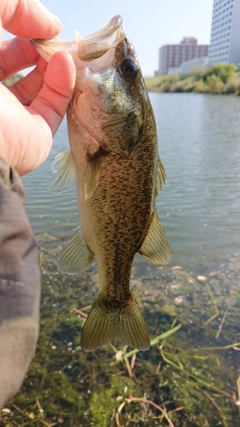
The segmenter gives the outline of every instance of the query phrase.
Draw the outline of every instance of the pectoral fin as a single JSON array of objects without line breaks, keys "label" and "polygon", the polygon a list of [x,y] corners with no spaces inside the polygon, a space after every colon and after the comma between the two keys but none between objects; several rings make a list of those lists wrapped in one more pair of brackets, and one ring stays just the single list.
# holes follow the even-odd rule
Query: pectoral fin
[{"label": "pectoral fin", "polygon": [[59,260],[59,266],[60,270],[70,273],[78,273],[86,269],[91,263],[93,259],[93,255],[88,248],[86,244],[82,235],[80,227],[78,227],[73,235],[64,247],[60,255]]},{"label": "pectoral fin", "polygon": [[153,263],[158,264],[162,264],[170,262],[171,255],[169,246],[167,238],[163,227],[161,224],[157,214],[156,209],[155,209],[153,214],[151,223],[149,229],[140,249],[139,253],[150,259]]},{"label": "pectoral fin", "polygon": [[87,200],[92,196],[98,185],[100,177],[101,165],[101,150],[100,150],[95,154],[90,156],[89,154],[88,158],[87,167],[85,178],[85,200]]},{"label": "pectoral fin", "polygon": [[75,183],[74,178],[74,167],[72,159],[72,155],[70,149],[65,152],[61,153],[55,157],[55,159],[52,164],[52,169],[56,174],[50,186],[49,187],[49,191],[55,193],[63,192],[68,190],[74,187]]}]

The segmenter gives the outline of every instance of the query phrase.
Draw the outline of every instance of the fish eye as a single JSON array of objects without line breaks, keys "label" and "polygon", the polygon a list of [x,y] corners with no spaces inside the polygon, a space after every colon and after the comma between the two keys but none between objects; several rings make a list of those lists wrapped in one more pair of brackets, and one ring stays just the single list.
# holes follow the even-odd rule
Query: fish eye
[{"label": "fish eye", "polygon": [[128,79],[134,79],[138,73],[139,67],[137,62],[130,58],[126,58],[122,63],[120,68],[123,75]]}]

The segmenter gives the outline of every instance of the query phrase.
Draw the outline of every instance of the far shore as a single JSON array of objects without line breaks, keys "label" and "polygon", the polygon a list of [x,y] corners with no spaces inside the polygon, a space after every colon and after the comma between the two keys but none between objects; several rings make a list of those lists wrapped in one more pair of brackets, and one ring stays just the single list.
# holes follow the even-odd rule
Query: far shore
[{"label": "far shore", "polygon": [[147,89],[150,92],[164,93],[168,92],[172,93],[181,92],[206,93],[211,94],[231,94],[240,95],[240,72],[235,64],[218,64],[214,66],[205,68],[199,67],[192,69],[190,74],[184,75],[175,74],[151,77],[146,77],[145,81]]}]

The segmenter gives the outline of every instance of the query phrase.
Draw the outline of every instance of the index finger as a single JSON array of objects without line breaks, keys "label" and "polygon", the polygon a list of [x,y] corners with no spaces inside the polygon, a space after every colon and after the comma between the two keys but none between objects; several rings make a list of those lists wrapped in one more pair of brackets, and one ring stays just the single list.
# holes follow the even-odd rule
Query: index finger
[{"label": "index finger", "polygon": [[28,37],[50,39],[59,34],[61,27],[60,20],[46,9],[38,0],[0,0],[0,18],[2,21],[2,26],[8,31],[20,37]]},{"label": "index finger", "polygon": [[36,50],[31,44],[29,39],[25,38],[15,37],[15,38],[2,42],[0,53],[0,81],[8,78],[20,71],[35,64],[39,58],[39,55]]}]

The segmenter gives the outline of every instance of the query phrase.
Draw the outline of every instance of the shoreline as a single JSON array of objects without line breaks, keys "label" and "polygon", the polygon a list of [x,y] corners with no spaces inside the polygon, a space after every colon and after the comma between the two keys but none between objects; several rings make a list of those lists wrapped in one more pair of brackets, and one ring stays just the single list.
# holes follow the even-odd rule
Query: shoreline
[{"label": "shoreline", "polygon": [[240,72],[235,64],[218,64],[214,66],[205,68],[201,67],[197,67],[192,70],[191,74],[184,75],[174,74],[159,76],[145,78],[146,87],[149,92],[166,93],[196,93],[233,95],[240,96]]}]

